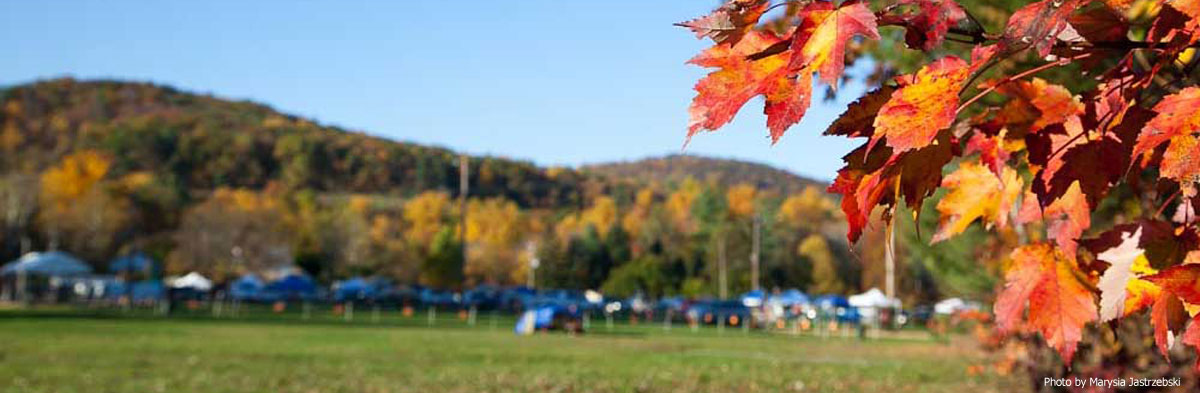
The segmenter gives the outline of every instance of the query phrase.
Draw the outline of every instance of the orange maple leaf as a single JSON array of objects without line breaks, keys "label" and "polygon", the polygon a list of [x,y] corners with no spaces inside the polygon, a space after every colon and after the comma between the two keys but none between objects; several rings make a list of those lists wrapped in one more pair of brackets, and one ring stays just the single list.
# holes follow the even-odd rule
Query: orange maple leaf
[{"label": "orange maple leaf", "polygon": [[697,83],[695,89],[698,93],[689,110],[691,117],[688,138],[702,130],[715,130],[728,123],[746,102],[755,96],[763,95],[766,99],[765,111],[772,140],[777,141],[788,127],[801,119],[811,103],[811,79],[803,72],[798,75],[788,71],[786,64],[791,54],[787,51],[752,61],[747,57],[784,40],[770,32],[752,31],[734,46],[717,45],[705,51],[688,62],[704,67],[719,68]]},{"label": "orange maple leaf", "polygon": [[1153,151],[1163,144],[1169,142],[1160,166],[1160,177],[1177,180],[1190,197],[1196,194],[1195,184],[1200,178],[1200,144],[1197,134],[1200,129],[1200,112],[1195,109],[1200,106],[1200,87],[1189,87],[1167,96],[1152,109],[1158,113],[1143,128],[1133,149],[1133,156],[1143,156],[1143,164],[1147,161]]},{"label": "orange maple leaf", "polygon": [[1043,209],[1037,201],[1037,196],[1031,192],[1027,192],[1018,217],[1018,223],[1024,224],[1040,220],[1044,220],[1050,239],[1060,246],[1065,255],[1074,260],[1078,245],[1078,240],[1085,230],[1090,227],[1091,222],[1089,205],[1085,196],[1082,192],[1078,181],[1075,181],[1061,197],[1055,200]]},{"label": "orange maple leaf", "polygon": [[932,242],[938,242],[949,238],[962,232],[976,219],[981,219],[989,228],[992,224],[1002,228],[1008,224],[1008,212],[1022,192],[1022,182],[1015,170],[1004,166],[1003,177],[997,177],[986,167],[976,162],[967,161],[961,164],[957,170],[944,178],[941,185],[950,191],[936,206],[941,215],[937,232],[933,235]]},{"label": "orange maple leaf", "polygon": [[1083,326],[1089,322],[1095,321],[1097,317],[1094,295],[1077,277],[1078,268],[1073,260],[1048,243],[1037,243],[1018,248],[1011,253],[1012,264],[1006,275],[1006,283],[995,304],[997,326],[1002,331],[1011,331],[1021,319],[1021,315],[1028,304],[1028,323],[1042,334],[1048,344],[1060,352],[1065,362],[1069,364],[1081,339]]},{"label": "orange maple leaf", "polygon": [[888,143],[897,153],[929,145],[934,139],[938,132],[949,127],[955,119],[958,102],[958,93],[970,72],[966,62],[956,57],[950,56],[938,60],[924,67],[915,74],[896,78],[901,86],[881,108],[874,122],[875,132],[868,146],[868,150],[885,137]]},{"label": "orange maple leaf", "polygon": [[1178,136],[1195,134],[1200,128],[1200,111],[1195,110],[1200,106],[1200,87],[1189,87],[1167,96],[1154,106],[1153,111],[1158,114],[1147,123],[1139,136],[1133,152],[1135,156],[1147,153],[1173,138]]},{"label": "orange maple leaf", "polygon": [[791,43],[793,54],[788,68],[795,70],[813,70],[817,72],[820,80],[835,89],[844,69],[846,43],[850,41],[857,35],[879,40],[876,15],[862,2],[853,0],[846,2],[835,8],[834,3],[827,1],[815,1],[807,5],[800,13],[803,19]]}]

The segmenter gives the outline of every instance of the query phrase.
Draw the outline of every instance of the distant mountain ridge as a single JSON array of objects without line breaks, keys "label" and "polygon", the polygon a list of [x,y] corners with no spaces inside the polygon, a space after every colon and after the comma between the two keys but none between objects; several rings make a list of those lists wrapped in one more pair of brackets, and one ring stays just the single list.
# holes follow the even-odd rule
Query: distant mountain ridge
[{"label": "distant mountain ridge", "polygon": [[[62,78],[8,87],[0,90],[0,172],[38,172],[56,163],[65,155],[84,148],[104,151],[114,157],[116,172],[151,171],[186,190],[209,190],[219,187],[262,188],[274,183],[290,188],[342,193],[410,195],[429,189],[457,190],[459,154],[449,149],[391,140],[324,125],[253,102],[228,100],[149,83],[104,80],[84,81]],[[723,186],[744,182],[786,194],[811,186],[825,187],[823,183],[762,164],[689,155],[674,155],[633,161],[585,165],[578,168],[541,167],[527,161],[496,157],[470,157],[472,196],[504,196],[525,207],[548,208],[585,205],[587,196],[610,191],[620,183],[672,183],[689,177]]]},{"label": "distant mountain ridge", "polygon": [[669,183],[683,181],[687,176],[703,182],[712,182],[723,187],[744,183],[753,185],[760,189],[776,190],[783,194],[800,192],[808,187],[816,187],[824,191],[827,183],[801,176],[785,170],[762,164],[732,159],[715,158],[695,155],[673,154],[662,157],[655,157],[629,161],[585,165],[580,168],[582,172],[618,179],[625,179],[643,183],[665,182]]}]

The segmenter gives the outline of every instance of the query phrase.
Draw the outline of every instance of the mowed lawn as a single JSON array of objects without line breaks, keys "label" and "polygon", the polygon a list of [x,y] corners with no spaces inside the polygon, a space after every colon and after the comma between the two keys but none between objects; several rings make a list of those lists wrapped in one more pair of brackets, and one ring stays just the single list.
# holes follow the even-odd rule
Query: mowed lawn
[{"label": "mowed lawn", "polygon": [[0,313],[0,393],[63,392],[685,392],[1016,392],[1025,389],[1021,380],[988,374],[968,376],[968,366],[988,363],[988,358],[968,338],[954,339],[952,343],[817,338],[728,333],[723,336],[688,334],[686,328],[667,333],[649,326],[623,334],[592,333],[576,337],[551,333],[519,338],[505,328],[437,328],[354,325],[345,327],[334,323],[289,323],[181,320],[7,317]]}]

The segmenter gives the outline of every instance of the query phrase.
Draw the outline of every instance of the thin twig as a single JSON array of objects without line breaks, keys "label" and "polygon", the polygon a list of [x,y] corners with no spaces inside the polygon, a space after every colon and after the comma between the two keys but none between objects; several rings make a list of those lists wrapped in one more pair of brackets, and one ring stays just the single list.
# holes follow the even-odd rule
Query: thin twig
[{"label": "thin twig", "polygon": [[969,99],[958,107],[955,113],[959,113],[964,109],[1004,84],[1012,82],[1051,68],[1070,64],[1075,61],[1090,57],[1093,53],[1085,53],[1068,58],[1065,58],[1033,68],[1015,75],[1007,77],[1000,81],[995,83]]}]

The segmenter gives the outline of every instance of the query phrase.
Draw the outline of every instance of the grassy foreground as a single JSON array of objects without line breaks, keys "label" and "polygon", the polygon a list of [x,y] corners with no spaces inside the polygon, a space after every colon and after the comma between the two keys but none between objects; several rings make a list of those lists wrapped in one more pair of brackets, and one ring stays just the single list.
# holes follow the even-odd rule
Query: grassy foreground
[{"label": "grassy foreground", "polygon": [[1023,386],[1017,380],[989,375],[968,376],[967,366],[985,363],[987,358],[966,340],[951,344],[879,340],[867,341],[760,335],[690,335],[649,328],[617,334],[515,336],[507,329],[434,329],[417,327],[341,326],[331,323],[282,323],[188,320],[56,318],[0,315],[0,392],[478,392],[1014,392]]}]

